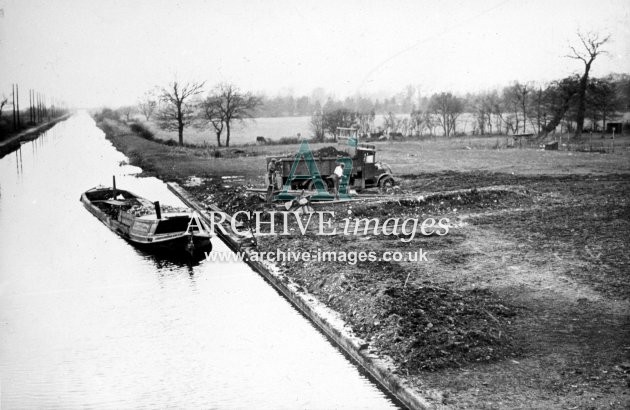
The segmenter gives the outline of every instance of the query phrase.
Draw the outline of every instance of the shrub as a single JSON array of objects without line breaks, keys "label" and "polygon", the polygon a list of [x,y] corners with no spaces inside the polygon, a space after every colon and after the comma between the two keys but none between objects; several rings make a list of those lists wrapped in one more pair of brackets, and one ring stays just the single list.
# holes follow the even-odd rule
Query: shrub
[{"label": "shrub", "polygon": [[119,116],[117,112],[108,108],[105,108],[101,110],[101,111],[94,114],[94,118],[96,122],[101,122],[105,119],[109,119],[118,121],[119,120]]},{"label": "shrub", "polygon": [[275,140],[267,139],[266,145],[281,145],[298,144],[300,143],[302,139],[297,137],[282,137],[281,139]]},{"label": "shrub", "polygon": [[155,140],[153,132],[141,123],[135,122],[130,124],[130,129],[135,133],[141,137],[151,141]]}]

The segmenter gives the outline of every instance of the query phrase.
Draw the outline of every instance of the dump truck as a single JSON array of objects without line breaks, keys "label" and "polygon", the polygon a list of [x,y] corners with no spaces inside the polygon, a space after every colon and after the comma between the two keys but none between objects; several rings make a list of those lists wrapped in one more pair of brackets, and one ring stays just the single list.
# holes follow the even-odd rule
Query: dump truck
[{"label": "dump truck", "polygon": [[[300,160],[291,181],[291,189],[301,189],[312,190],[316,189],[313,177],[314,165],[330,191],[333,187],[333,182],[330,177],[342,158],[349,158],[353,161],[349,182],[349,188],[359,191],[366,188],[378,187],[385,188],[395,185],[395,180],[390,166],[382,162],[377,161],[375,145],[358,143],[357,130],[349,128],[338,129],[340,133],[339,142],[345,143],[341,150],[333,146],[323,148],[312,152],[312,157],[299,154],[281,157],[266,157],[268,170],[270,161],[275,160],[275,174],[271,177],[274,179],[273,184],[275,189],[282,189],[290,177],[291,169],[296,159]],[[268,172],[266,179],[268,187],[270,184]],[[345,133],[348,137],[344,138]]]}]

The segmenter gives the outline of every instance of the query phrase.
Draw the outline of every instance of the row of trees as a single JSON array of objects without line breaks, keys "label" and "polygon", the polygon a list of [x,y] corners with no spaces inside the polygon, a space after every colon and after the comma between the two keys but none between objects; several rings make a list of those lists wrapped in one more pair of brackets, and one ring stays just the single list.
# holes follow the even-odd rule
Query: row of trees
[{"label": "row of trees", "polygon": [[332,105],[342,106],[353,111],[362,112],[370,112],[383,113],[392,112],[398,114],[410,112],[415,102],[413,97],[417,92],[417,88],[412,86],[407,86],[404,92],[387,98],[369,97],[359,95],[347,97],[344,99],[337,99],[333,96],[328,94],[321,88],[317,88],[308,96],[305,95],[297,97],[289,95],[270,97],[264,95],[260,96],[261,102],[257,115],[261,117],[309,116],[316,112],[321,111],[323,107]]},{"label": "row of trees", "polygon": [[[463,131],[481,135],[490,134],[510,134],[525,133],[546,134],[561,126],[568,132],[576,132],[579,119],[581,76],[574,75],[543,85],[516,82],[499,90],[468,94],[462,97],[446,92],[421,97],[417,100],[408,116],[402,116],[392,111],[384,114],[382,126],[375,128],[374,121],[377,113],[373,110],[363,111],[348,108],[339,103],[328,103],[311,117],[311,127],[316,137],[322,139],[325,134],[336,135],[336,127],[357,127],[363,134],[379,132],[408,135],[434,135],[438,133],[449,137]],[[587,82],[584,100],[584,119],[588,120],[594,132],[606,127],[606,122],[614,119],[630,106],[630,75],[610,75],[604,78],[590,78]],[[468,114],[465,121],[460,120],[464,114]]]},{"label": "row of trees", "polygon": [[[461,124],[470,125],[474,134],[513,133],[536,133],[540,135],[555,131],[559,125],[580,136],[587,118],[594,130],[630,107],[630,78],[629,74],[611,75],[604,78],[591,78],[589,74],[594,60],[604,52],[602,48],[610,38],[591,33],[579,35],[579,46],[570,48],[569,57],[583,63],[583,73],[544,84],[516,82],[502,89],[459,96],[449,92],[440,92],[429,96],[421,95],[417,87],[409,86],[401,93],[383,101],[360,96],[349,97],[344,100],[335,99],[325,93],[323,89],[317,89],[309,96],[295,98],[291,96],[271,98],[242,91],[232,84],[222,83],[216,86],[203,98],[204,83],[196,82],[183,83],[176,81],[165,87],[146,93],[136,107],[122,107],[122,113],[129,119],[135,108],[149,121],[153,115],[163,129],[178,131],[179,143],[184,144],[183,131],[188,124],[207,129],[216,136],[217,144],[229,146],[232,124],[256,116],[273,116],[310,115],[312,130],[316,139],[322,139],[328,134],[336,137],[338,127],[358,127],[362,133],[433,134],[437,131],[448,137],[462,131]],[[383,126],[375,127],[376,114],[384,115]]]},{"label": "row of trees", "polygon": [[[545,84],[526,83],[516,82],[499,90],[471,94],[461,97],[447,92],[437,93],[430,96],[420,96],[411,85],[398,97],[401,102],[396,108],[386,113],[382,130],[389,133],[414,134],[433,134],[437,128],[445,136],[457,134],[460,116],[465,113],[470,114],[464,124],[471,123],[473,134],[502,133],[533,133],[544,135],[555,130],[559,125],[579,137],[584,129],[585,119],[589,120],[591,129],[597,131],[599,127],[606,128],[606,122],[630,107],[630,76],[626,74],[610,75],[604,78],[591,78],[589,74],[594,60],[606,51],[601,48],[610,39],[593,33],[579,34],[580,46],[570,48],[571,52],[567,57],[583,62],[584,72],[580,75],[575,75]],[[312,129],[317,137],[322,137],[325,132],[335,134],[334,127],[358,127],[362,133],[373,132],[373,118],[378,111],[369,100],[354,99],[346,100],[345,104],[329,99],[321,110],[317,111],[312,118]],[[396,113],[410,113],[409,117],[399,118]],[[372,121],[361,121],[367,117]],[[411,105],[410,111],[403,110]]]},{"label": "row of trees", "polygon": [[350,127],[357,128],[361,134],[398,134],[407,135],[434,134],[437,127],[441,128],[444,135],[448,136],[455,133],[459,116],[464,112],[466,105],[465,100],[450,93],[438,93],[428,97],[422,97],[419,102],[419,109],[413,104],[409,116],[401,117],[395,111],[390,111],[384,115],[382,126],[374,126],[377,113],[374,108],[360,109],[346,107],[342,103],[329,100],[323,108],[313,114],[311,118],[311,127],[316,139],[321,140],[327,134],[331,135],[336,138],[338,127],[346,128]]},{"label": "row of trees", "polygon": [[206,97],[202,97],[204,90],[205,82],[185,82],[174,81],[167,86],[146,92],[139,101],[136,107],[132,106],[122,107],[119,111],[129,121],[136,110],[148,121],[154,118],[159,126],[163,129],[178,132],[178,141],[180,145],[184,144],[184,128],[190,125],[200,128],[209,130],[216,136],[217,146],[223,146],[222,137],[225,137],[225,146],[229,146],[231,130],[233,124],[254,116],[257,108],[261,103],[261,98],[256,96],[249,92],[244,92],[234,85],[229,83],[222,83],[215,86]]},{"label": "row of trees", "polygon": [[[64,104],[53,98],[47,96],[32,89],[27,90],[28,96],[28,105],[23,103],[24,97],[24,91],[20,99],[20,89],[18,84],[12,84],[11,92],[8,96],[3,94],[0,98],[0,139],[12,133],[16,133],[26,128],[62,115],[66,112]],[[6,119],[3,115],[5,108],[12,114]]]},{"label": "row of trees", "polygon": [[[449,136],[464,132],[476,134],[506,134],[529,133],[544,134],[554,131],[559,125],[570,133],[578,130],[582,76],[574,75],[544,85],[516,82],[502,89],[458,96],[448,92],[416,97],[407,116],[401,116],[399,111],[378,112],[368,99],[353,99],[342,101],[329,98],[322,108],[318,103],[311,114],[311,128],[316,139],[321,140],[327,135],[336,137],[338,127],[356,127],[364,134],[381,132],[408,135],[434,135],[438,133]],[[159,90],[146,93],[136,107],[123,107],[120,112],[129,120],[135,109],[149,121],[153,117],[161,128],[178,132],[180,145],[184,143],[184,128],[190,125],[210,130],[219,145],[229,146],[232,124],[260,115],[265,106],[265,98],[241,91],[233,84],[223,83],[214,87],[207,96],[202,98],[204,83],[181,83],[176,81]],[[584,110],[583,119],[588,119],[593,130],[597,131],[630,105],[630,75],[622,74],[588,79],[584,97]],[[383,115],[382,125],[375,126],[376,114]],[[463,114],[468,114],[465,121],[461,120]]]}]

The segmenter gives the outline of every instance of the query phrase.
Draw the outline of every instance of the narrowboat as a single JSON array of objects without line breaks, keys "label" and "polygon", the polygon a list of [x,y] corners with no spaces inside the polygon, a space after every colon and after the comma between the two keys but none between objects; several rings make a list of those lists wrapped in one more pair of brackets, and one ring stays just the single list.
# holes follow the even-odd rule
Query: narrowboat
[{"label": "narrowboat", "polygon": [[86,208],[111,230],[135,245],[161,251],[187,252],[192,255],[211,251],[212,247],[210,230],[197,212],[184,208],[176,208],[168,206],[160,206],[159,202],[152,202],[133,193],[116,188],[115,179],[112,187],[95,187],[83,193],[80,199]]}]

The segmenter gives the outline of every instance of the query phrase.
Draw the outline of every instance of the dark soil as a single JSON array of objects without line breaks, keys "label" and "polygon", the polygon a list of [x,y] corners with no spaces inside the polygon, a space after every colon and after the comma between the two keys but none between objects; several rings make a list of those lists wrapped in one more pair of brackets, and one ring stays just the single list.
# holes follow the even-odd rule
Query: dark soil
[{"label": "dark soil", "polygon": [[[418,237],[407,245],[397,237],[323,237],[312,234],[258,238],[260,251],[289,250],[399,250],[404,252],[422,247],[430,252],[429,263],[390,262],[326,263],[293,262],[282,264],[283,273],[340,314],[353,330],[367,341],[366,348],[390,356],[398,365],[396,372],[418,381],[420,389],[439,389],[443,394],[437,401],[476,408],[481,403],[509,394],[487,384],[510,375],[510,385],[534,395],[553,386],[563,400],[581,406],[582,398],[574,395],[573,385],[586,386],[607,403],[625,403],[629,396],[619,396],[630,380],[624,366],[630,353],[627,302],[630,295],[628,237],[630,233],[630,177],[623,175],[587,176],[516,176],[509,174],[443,172],[401,179],[402,195],[317,208],[336,211],[335,225],[351,210],[353,217],[368,218],[448,217],[455,225],[447,236]],[[214,200],[227,209],[261,209],[265,205],[240,188],[214,185],[201,195],[214,191]],[[555,406],[548,399],[516,398],[542,407]],[[554,366],[554,371],[544,371],[544,366]],[[522,368],[514,375],[515,363]],[[474,378],[467,369],[475,369]]]},{"label": "dark soil", "polygon": [[324,147],[314,152],[314,156],[321,157],[350,157],[350,154],[348,152],[340,150],[333,146],[327,146],[329,147]]},{"label": "dark soil", "polygon": [[[336,311],[366,343],[371,352],[392,357],[398,373],[408,378],[423,395],[439,405],[467,408],[630,408],[630,279],[630,174],[572,175],[576,164],[591,164],[579,172],[603,172],[601,157],[552,156],[526,151],[520,156],[548,161],[563,161],[563,175],[532,175],[531,169],[519,174],[480,171],[462,172],[427,172],[399,177],[400,189],[396,195],[334,205],[318,206],[317,210],[335,210],[337,227],[346,215],[363,218],[386,217],[449,218],[452,226],[447,236],[418,236],[407,244],[396,236],[318,236],[314,234],[258,237],[259,250],[383,251],[428,251],[428,262],[292,262],[279,264],[284,275]],[[138,147],[134,159],[165,179],[183,182],[187,176],[234,175],[233,161],[219,164],[224,168],[208,170],[206,153],[171,151],[120,138],[114,143],[129,155],[130,147]],[[259,195],[248,193],[242,183],[211,177],[200,187],[187,187],[199,200],[215,204],[229,212],[261,209],[265,206]],[[505,165],[495,151],[466,151],[481,157],[492,157],[494,164]],[[247,170],[256,176],[264,163]],[[252,161],[235,164],[245,168]]]}]

